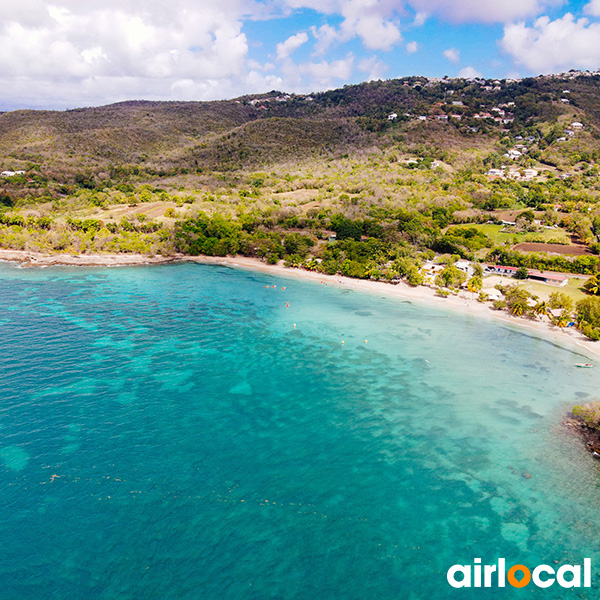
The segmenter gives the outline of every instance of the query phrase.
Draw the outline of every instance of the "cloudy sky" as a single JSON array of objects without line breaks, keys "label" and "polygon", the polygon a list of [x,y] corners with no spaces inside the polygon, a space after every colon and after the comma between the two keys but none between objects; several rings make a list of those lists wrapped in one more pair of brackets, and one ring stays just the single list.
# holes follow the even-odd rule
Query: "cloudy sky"
[{"label": "cloudy sky", "polygon": [[316,91],[372,79],[398,78],[406,75],[516,77],[577,69],[600,69],[600,0],[169,0],[2,0],[2,17],[0,25],[0,111],[21,108],[69,108],[98,105],[130,99],[191,100],[220,99],[275,89],[292,92]]}]

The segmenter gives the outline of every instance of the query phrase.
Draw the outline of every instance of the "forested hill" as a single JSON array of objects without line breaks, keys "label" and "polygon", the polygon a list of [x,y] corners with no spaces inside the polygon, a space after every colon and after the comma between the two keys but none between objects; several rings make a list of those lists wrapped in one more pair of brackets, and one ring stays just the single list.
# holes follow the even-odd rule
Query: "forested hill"
[{"label": "forested hill", "polygon": [[[0,114],[0,164],[3,169],[31,169],[34,164],[71,173],[86,168],[95,170],[127,165],[158,174],[188,171],[228,171],[246,168],[254,169],[310,157],[337,157],[362,149],[400,144],[405,151],[435,150],[440,158],[462,163],[470,159],[473,148],[492,151],[502,139],[529,138],[531,159],[562,169],[571,167],[575,158],[597,157],[600,146],[600,74],[573,72],[561,75],[515,80],[430,79],[417,77],[365,83],[317,94],[297,95],[276,91],[219,102],[162,102],[130,101],[97,108],[83,108],[61,112],[21,110]],[[578,133],[576,148],[570,133],[572,123],[581,123],[584,129]]]}]

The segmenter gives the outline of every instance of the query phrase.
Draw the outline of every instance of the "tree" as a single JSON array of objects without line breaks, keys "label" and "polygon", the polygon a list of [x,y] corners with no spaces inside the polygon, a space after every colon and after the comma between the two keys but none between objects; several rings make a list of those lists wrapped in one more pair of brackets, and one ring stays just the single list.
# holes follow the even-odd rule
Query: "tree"
[{"label": "tree", "polygon": [[477,293],[481,291],[483,283],[481,276],[475,275],[467,282],[467,288],[469,292]]},{"label": "tree", "polygon": [[450,264],[445,267],[443,271],[438,274],[435,280],[436,285],[440,287],[456,288],[467,279],[465,273],[452,264]]},{"label": "tree", "polygon": [[529,312],[529,306],[526,300],[520,298],[516,298],[508,304],[508,308],[510,313],[515,316],[522,316]]},{"label": "tree", "polygon": [[596,296],[600,295],[600,275],[595,275],[589,279],[583,286],[584,290],[591,294]]},{"label": "tree", "polygon": [[548,314],[548,306],[546,302],[544,301],[538,301],[536,305],[533,308],[533,312],[536,316],[540,316],[543,320],[543,316]]},{"label": "tree", "polygon": [[573,299],[562,292],[557,291],[552,293],[551,293],[549,298],[548,303],[549,308],[554,309],[561,309],[565,312],[570,314],[574,311],[575,305]]},{"label": "tree", "polygon": [[591,297],[585,298],[577,303],[577,320],[579,329],[588,337],[595,340],[600,339],[600,297]]},{"label": "tree", "polygon": [[527,268],[528,267],[522,266],[517,269],[517,270],[515,274],[515,278],[520,280],[524,280],[528,278],[529,272]]}]

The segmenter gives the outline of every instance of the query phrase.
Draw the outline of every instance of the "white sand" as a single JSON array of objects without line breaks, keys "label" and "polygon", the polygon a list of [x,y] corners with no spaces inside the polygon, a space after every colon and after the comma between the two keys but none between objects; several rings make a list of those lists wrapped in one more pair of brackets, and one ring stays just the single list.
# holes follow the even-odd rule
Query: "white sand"
[{"label": "white sand", "polygon": [[179,261],[187,261],[205,264],[215,264],[254,270],[289,277],[296,277],[335,286],[421,302],[442,308],[447,308],[502,322],[582,354],[596,358],[600,356],[600,343],[589,340],[574,328],[560,328],[553,326],[545,316],[544,321],[513,317],[504,311],[491,310],[489,303],[479,303],[473,294],[466,292],[444,298],[435,295],[435,290],[426,286],[413,287],[401,282],[396,285],[381,282],[353,279],[337,275],[333,276],[298,269],[286,268],[281,264],[269,265],[258,259],[245,257],[193,257],[178,255],[168,257],[127,254],[92,254],[88,255],[46,254],[24,251],[0,249],[0,260],[22,263],[25,266],[65,265],[70,266],[123,266],[161,264]]}]

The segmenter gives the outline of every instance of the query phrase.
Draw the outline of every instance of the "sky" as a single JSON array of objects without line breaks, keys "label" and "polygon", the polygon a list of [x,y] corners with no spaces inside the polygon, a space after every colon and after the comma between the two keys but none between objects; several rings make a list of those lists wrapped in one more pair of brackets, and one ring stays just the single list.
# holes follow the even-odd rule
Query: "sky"
[{"label": "sky", "polygon": [[0,111],[22,108],[64,109],[103,105],[125,100],[216,100],[276,90],[293,93],[308,93],[371,80],[410,76],[512,78],[567,71],[571,69],[600,70],[600,0],[169,0],[3,0],[0,27]]}]

